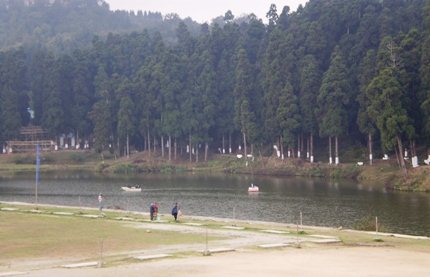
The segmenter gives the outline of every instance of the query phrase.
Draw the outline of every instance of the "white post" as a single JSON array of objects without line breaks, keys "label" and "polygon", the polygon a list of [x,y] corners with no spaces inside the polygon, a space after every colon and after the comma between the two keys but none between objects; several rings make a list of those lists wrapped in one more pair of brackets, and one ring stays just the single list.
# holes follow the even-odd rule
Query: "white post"
[{"label": "white post", "polygon": [[377,233],[378,231],[378,218],[376,215],[375,219],[376,231]]},{"label": "white post", "polygon": [[302,217],[302,211],[300,211],[300,225],[303,226]]}]

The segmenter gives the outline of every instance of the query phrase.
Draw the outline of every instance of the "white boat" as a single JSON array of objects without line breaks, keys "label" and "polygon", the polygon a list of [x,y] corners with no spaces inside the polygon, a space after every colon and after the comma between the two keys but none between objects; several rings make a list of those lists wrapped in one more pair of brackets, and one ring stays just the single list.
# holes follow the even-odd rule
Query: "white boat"
[{"label": "white boat", "polygon": [[141,192],[142,190],[143,189],[139,186],[124,186],[120,188],[123,190],[129,192]]},{"label": "white boat", "polygon": [[248,187],[248,192],[259,192],[259,187],[252,184],[250,185],[252,186]]}]

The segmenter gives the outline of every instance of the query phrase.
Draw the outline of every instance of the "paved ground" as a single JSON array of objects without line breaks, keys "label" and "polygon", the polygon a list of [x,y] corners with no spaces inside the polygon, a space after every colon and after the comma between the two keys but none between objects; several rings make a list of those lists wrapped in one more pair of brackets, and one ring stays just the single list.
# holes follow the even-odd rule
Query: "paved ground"
[{"label": "paved ground", "polygon": [[119,276],[183,277],[194,276],[205,277],[228,276],[242,277],[259,276],[386,276],[394,277],[399,276],[430,276],[430,253],[419,253],[387,248],[343,247],[323,248],[309,248],[303,249],[285,248],[281,250],[249,251],[242,251],[215,255],[206,257],[200,256],[175,259],[168,259],[149,262],[144,262],[105,268],[61,269],[50,269],[32,272],[27,276],[41,277],[60,276],[64,277],[73,276],[89,276],[100,277],[110,276],[114,277]]}]

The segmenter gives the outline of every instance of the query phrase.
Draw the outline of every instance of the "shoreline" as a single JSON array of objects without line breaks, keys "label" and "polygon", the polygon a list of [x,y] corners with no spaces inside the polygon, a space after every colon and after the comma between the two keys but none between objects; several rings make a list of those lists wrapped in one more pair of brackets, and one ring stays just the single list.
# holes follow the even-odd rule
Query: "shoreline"
[{"label": "shoreline", "polygon": [[[260,157],[255,159],[250,166],[242,160],[232,155],[225,155],[215,154],[206,162],[195,163],[182,159],[174,161],[169,161],[161,157],[144,152],[133,153],[129,158],[118,158],[108,155],[102,161],[98,154],[90,152],[80,152],[78,153],[65,151],[44,153],[48,162],[42,163],[40,172],[81,171],[108,176],[118,176],[134,174],[138,176],[144,174],[171,174],[184,172],[210,174],[218,173],[227,174],[233,174],[286,177],[295,176],[314,178],[327,178],[336,180],[343,179],[349,179],[361,182],[377,182],[389,189],[397,191],[420,192],[430,192],[430,167],[425,165],[415,168],[408,168],[408,177],[403,177],[396,164],[391,161],[376,160],[372,166],[364,164],[360,166],[355,162],[351,161],[337,165],[330,165],[324,162],[310,163],[303,159],[291,159],[283,161],[273,157]],[[24,154],[0,155],[0,176],[9,176],[18,173],[28,173],[36,171],[34,163],[35,157],[34,152]]]}]

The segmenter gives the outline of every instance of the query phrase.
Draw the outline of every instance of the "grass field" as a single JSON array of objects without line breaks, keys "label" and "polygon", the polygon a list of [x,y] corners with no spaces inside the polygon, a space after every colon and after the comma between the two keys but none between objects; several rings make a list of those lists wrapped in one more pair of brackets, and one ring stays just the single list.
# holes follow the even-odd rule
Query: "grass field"
[{"label": "grass field", "polygon": [[108,220],[102,218],[96,219],[68,216],[59,216],[47,214],[35,214],[15,212],[0,212],[0,261],[15,259],[21,259],[42,257],[46,258],[51,257],[59,258],[64,257],[86,259],[100,256],[101,244],[106,254],[124,251],[144,250],[164,245],[201,243],[204,239],[201,235],[164,231],[150,231],[140,228],[133,227],[127,222]]}]

